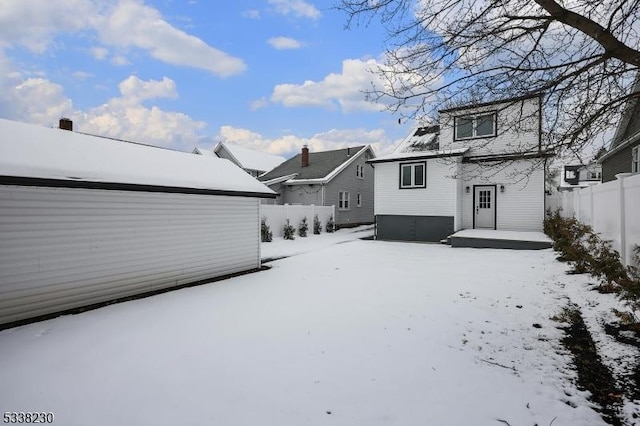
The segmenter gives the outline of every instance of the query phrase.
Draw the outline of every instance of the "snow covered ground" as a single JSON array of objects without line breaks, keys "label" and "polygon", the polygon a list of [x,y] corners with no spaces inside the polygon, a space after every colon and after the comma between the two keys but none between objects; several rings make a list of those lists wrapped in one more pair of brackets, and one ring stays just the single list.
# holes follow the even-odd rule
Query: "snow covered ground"
[{"label": "snow covered ground", "polygon": [[[552,250],[529,251],[453,248],[442,245],[357,240],[371,231],[358,230],[263,244],[263,257],[293,256],[268,263],[273,269],[0,332],[0,410],[5,411],[51,411],[58,425],[417,425],[604,425],[599,415],[573,383],[570,357],[558,343],[563,334],[552,319],[570,298],[589,300],[593,309],[606,306],[612,296],[586,292],[588,277],[565,275],[566,266],[555,261]],[[620,352],[609,344],[611,359]],[[597,314],[585,314],[588,323]],[[629,401],[628,412],[636,407]]]}]

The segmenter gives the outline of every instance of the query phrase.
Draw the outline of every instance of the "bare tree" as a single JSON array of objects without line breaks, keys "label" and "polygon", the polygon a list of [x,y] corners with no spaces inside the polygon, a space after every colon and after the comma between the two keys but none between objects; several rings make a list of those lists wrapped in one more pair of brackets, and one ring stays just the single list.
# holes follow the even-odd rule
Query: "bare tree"
[{"label": "bare tree", "polygon": [[341,0],[337,8],[347,13],[347,26],[370,23],[378,19],[386,30],[386,64],[375,71],[382,76],[383,85],[373,86],[367,95],[370,101],[384,102],[393,111],[410,118],[436,115],[438,109],[479,101],[488,101],[543,93],[545,146],[558,153],[568,151],[579,153],[604,131],[615,126],[621,110],[628,99],[640,96],[640,92],[630,93],[634,78],[640,67],[640,0]]}]

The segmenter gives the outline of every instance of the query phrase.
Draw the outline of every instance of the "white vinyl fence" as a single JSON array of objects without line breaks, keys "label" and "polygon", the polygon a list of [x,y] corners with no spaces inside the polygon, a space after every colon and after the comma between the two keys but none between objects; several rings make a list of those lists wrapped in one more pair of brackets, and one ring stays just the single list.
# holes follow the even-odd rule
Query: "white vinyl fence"
[{"label": "white vinyl fence", "polygon": [[296,235],[299,224],[305,216],[309,226],[308,235],[313,235],[313,221],[316,214],[322,225],[322,233],[326,228],[326,224],[331,216],[335,219],[335,206],[296,205],[268,205],[262,204],[260,207],[260,214],[261,218],[266,218],[266,222],[272,232],[274,237],[283,237],[283,229],[287,219],[289,219],[290,223],[296,230]]},{"label": "white vinyl fence", "polygon": [[618,180],[592,186],[579,190],[561,192],[547,197],[547,208],[554,210],[561,209],[561,214],[564,218],[573,216],[582,223],[589,225],[606,240],[611,240],[615,249],[620,253],[621,259],[625,265],[631,264],[634,246],[640,244],[640,175],[618,174]]}]

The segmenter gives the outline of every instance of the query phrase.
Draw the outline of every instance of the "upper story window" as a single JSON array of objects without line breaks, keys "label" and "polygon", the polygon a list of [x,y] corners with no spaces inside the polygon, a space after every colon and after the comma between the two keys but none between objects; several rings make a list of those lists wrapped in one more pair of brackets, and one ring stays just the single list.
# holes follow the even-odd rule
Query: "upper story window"
[{"label": "upper story window", "polygon": [[637,146],[632,149],[632,163],[631,172],[634,173],[639,173],[640,171],[640,146]]},{"label": "upper story window", "polygon": [[481,114],[459,117],[454,117],[454,140],[460,140],[496,136],[496,122],[497,114],[494,112]]},{"label": "upper story window", "polygon": [[601,176],[601,172],[595,171],[592,171],[588,172],[588,179],[591,180],[600,180]]},{"label": "upper story window", "polygon": [[426,188],[426,162],[417,162],[415,163],[410,163],[400,164],[400,189],[419,188]]},{"label": "upper story window", "polygon": [[362,179],[364,178],[364,166],[362,165],[357,165],[356,168],[356,177]]}]

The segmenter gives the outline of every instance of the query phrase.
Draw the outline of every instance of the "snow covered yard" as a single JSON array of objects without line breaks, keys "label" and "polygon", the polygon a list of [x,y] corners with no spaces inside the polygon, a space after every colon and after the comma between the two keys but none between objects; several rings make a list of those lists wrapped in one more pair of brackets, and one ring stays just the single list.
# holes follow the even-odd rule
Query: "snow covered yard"
[{"label": "snow covered yard", "polygon": [[[570,357],[558,343],[563,334],[551,318],[572,298],[584,293],[587,277],[565,275],[566,266],[555,261],[553,251],[522,251],[452,248],[440,245],[351,240],[363,235],[343,232],[330,237],[263,244],[263,257],[300,253],[304,243],[317,244],[312,251],[272,262],[270,270],[11,329],[0,332],[0,407],[3,411],[51,411],[59,425],[384,425],[600,425],[605,424],[573,382]],[[606,297],[594,293],[585,299]]]}]

